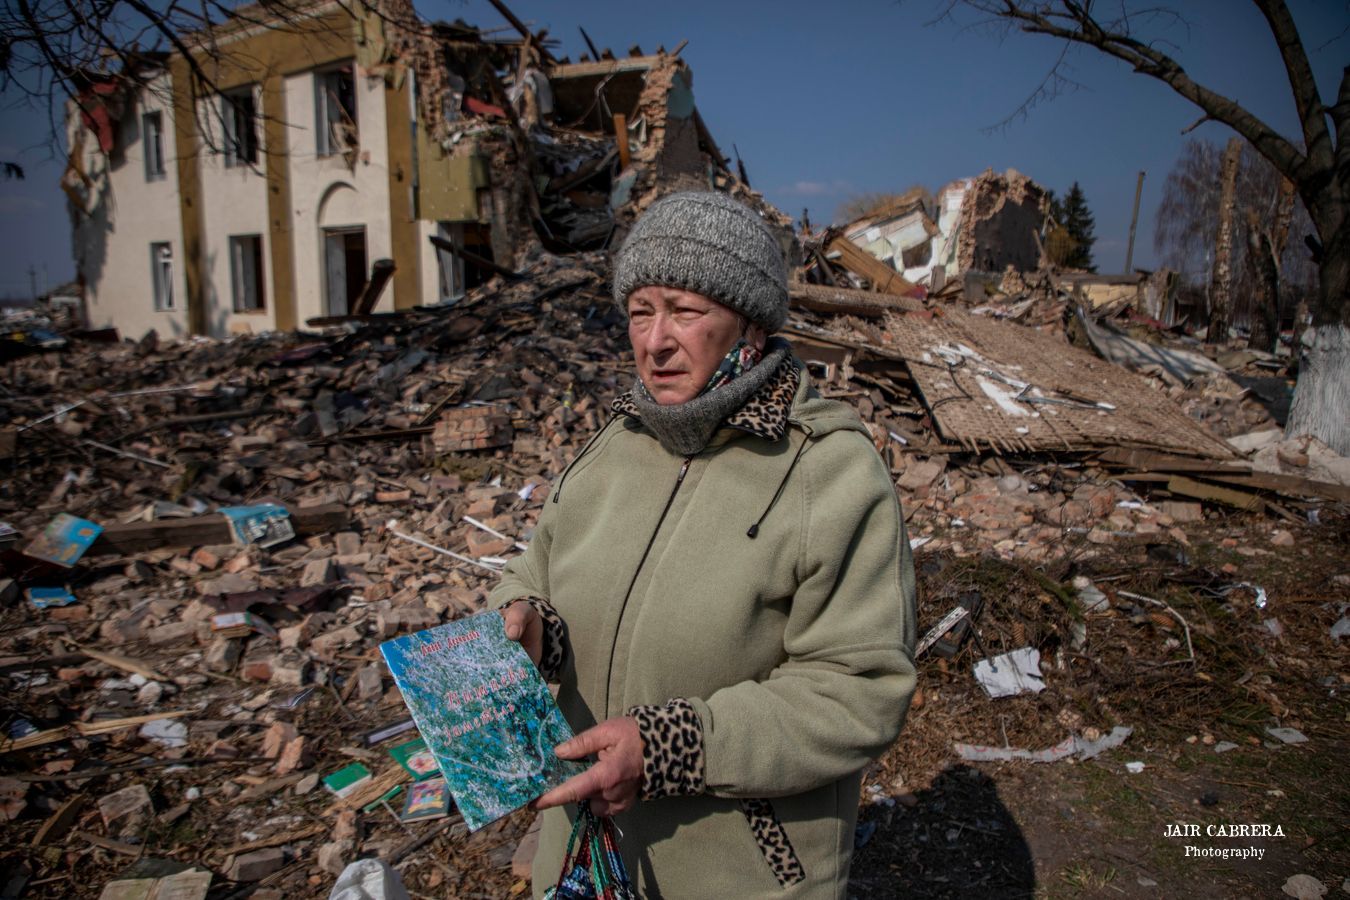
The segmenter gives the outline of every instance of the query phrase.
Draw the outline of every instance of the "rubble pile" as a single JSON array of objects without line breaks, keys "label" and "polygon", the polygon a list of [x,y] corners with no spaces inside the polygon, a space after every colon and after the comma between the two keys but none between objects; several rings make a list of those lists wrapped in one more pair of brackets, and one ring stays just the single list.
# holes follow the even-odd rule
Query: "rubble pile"
[{"label": "rubble pile", "polygon": [[[521,881],[530,843],[510,867],[528,820],[516,815],[467,838],[454,815],[431,827],[448,837],[449,861],[419,853],[389,794],[411,778],[385,751],[408,738],[409,719],[375,649],[381,640],[479,611],[503,563],[526,545],[549,483],[609,416],[609,404],[631,377],[631,356],[600,253],[557,257],[538,251],[517,276],[497,276],[454,306],[347,318],[314,333],[106,345],[76,342],[65,352],[16,359],[0,398],[4,567],[0,670],[8,686],[2,746],[12,817],[37,850],[31,875],[61,895],[74,877],[92,884],[147,851],[185,861],[226,880],[280,890],[319,890],[360,854],[409,863],[421,888],[500,895]],[[1281,494],[1279,509],[1315,509],[1345,490],[1285,474],[1259,474],[1170,405],[1163,391],[1048,334],[902,298],[796,284],[787,332],[823,394],[854,405],[896,479],[914,545],[937,558],[991,556],[1034,563],[1148,542],[1182,547],[1214,498],[1199,479],[1221,477],[1232,496]],[[933,391],[983,372],[1043,379],[1017,393],[1069,442],[1056,449],[959,439],[961,398],[945,403]],[[1085,404],[1113,399],[1082,421],[1133,421],[1129,404],[1085,376],[1096,367],[1133,386],[1174,430],[1146,435],[1069,428]],[[1064,349],[1058,364],[1081,363],[1074,392],[1054,385],[1054,372],[998,361],[1003,337],[1023,346],[1054,340]],[[327,779],[358,762],[371,778],[336,800]],[[912,342],[936,327],[968,329],[964,338],[921,348]],[[97,529],[81,541],[62,528],[83,521]],[[991,392],[980,416],[1002,409]]]},{"label": "rubble pile", "polygon": [[[4,715],[6,769],[30,773],[16,788],[14,813],[51,865],[68,853],[80,878],[95,884],[150,845],[171,856],[190,856],[228,881],[318,890],[361,852],[397,861],[408,834],[397,818],[357,826],[355,813],[403,780],[382,747],[406,738],[407,714],[374,648],[380,640],[479,610],[505,558],[520,551],[551,479],[601,423],[626,371],[619,323],[596,259],[538,256],[527,278],[494,280],[454,309],[386,316],[332,329],[323,337],[293,335],[76,348],[64,356],[29,356],[14,364],[0,403],[9,425],[0,516],[13,528],[4,538],[2,669],[9,688]],[[418,885],[502,896],[513,881],[509,863],[525,823],[508,820],[456,843],[453,868],[439,864]],[[20,553],[58,512],[94,521],[103,531],[74,568],[53,565]],[[267,547],[234,541],[217,509],[264,503],[284,505],[296,538]],[[324,776],[355,760],[370,767],[381,790],[340,801],[316,788]],[[69,594],[76,602],[39,608],[34,599],[46,588]],[[391,740],[366,741],[383,724],[396,726]],[[73,886],[57,878],[47,890],[70,897]]]}]

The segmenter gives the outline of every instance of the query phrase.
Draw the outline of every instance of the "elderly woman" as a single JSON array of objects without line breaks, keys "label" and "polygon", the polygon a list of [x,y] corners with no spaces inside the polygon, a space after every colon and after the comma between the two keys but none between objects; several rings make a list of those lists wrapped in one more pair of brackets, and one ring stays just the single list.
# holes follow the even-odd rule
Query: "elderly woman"
[{"label": "elderly woman", "polygon": [[545,675],[559,683],[558,703],[578,734],[555,751],[564,759],[599,758],[587,771],[539,798],[544,822],[533,874],[536,895],[557,881],[577,802],[589,801],[593,813],[616,816],[624,860],[642,897],[844,898],[863,768],[896,738],[915,685],[912,651],[915,622],[912,560],[894,487],[863,426],[849,406],[821,398],[785,340],[771,336],[787,319],[786,271],[780,248],[756,213],[720,193],[678,193],[655,202],[630,233],[616,260],[613,293],[628,317],[638,379],[614,404],[615,416],[564,471],[546,501],[528,551],[510,563],[491,597],[505,615],[507,633],[522,643]]}]

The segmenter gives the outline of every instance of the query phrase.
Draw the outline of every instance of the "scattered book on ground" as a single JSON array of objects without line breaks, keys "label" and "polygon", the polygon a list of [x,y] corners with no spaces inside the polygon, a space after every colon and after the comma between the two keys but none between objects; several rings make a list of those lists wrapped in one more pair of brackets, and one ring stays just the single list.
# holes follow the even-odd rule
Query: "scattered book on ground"
[{"label": "scattered book on ground", "polygon": [[415,780],[422,780],[439,774],[439,768],[434,755],[421,737],[388,749],[388,753],[395,761],[412,775]]},{"label": "scattered book on ground", "polygon": [[370,770],[361,763],[353,763],[327,776],[323,780],[325,787],[339,798],[345,798],[359,788],[370,781],[372,777]]},{"label": "scattered book on ground", "polygon": [[415,783],[409,786],[408,793],[400,819],[404,822],[440,818],[449,814],[451,795],[444,778],[432,778],[425,781]]},{"label": "scattered book on ground", "polygon": [[422,737],[433,754],[469,830],[475,830],[521,806],[585,769],[581,764],[556,758],[553,747],[574,736],[542,678],[520,645],[506,637],[501,615],[494,610],[382,643],[381,650]]},{"label": "scattered book on ground", "polygon": [[23,552],[28,556],[46,561],[68,568],[72,568],[103,531],[102,525],[64,513],[59,513],[44,531]]}]

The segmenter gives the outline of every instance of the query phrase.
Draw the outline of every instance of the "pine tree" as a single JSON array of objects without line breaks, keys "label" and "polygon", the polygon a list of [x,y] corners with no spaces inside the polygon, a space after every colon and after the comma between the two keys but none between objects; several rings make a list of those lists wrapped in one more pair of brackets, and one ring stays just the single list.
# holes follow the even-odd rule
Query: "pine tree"
[{"label": "pine tree", "polygon": [[1063,218],[1062,223],[1075,243],[1073,249],[1063,263],[1068,267],[1082,269],[1092,272],[1097,271],[1092,259],[1092,247],[1095,242],[1094,229],[1095,223],[1079,184],[1075,180],[1062,203]]}]

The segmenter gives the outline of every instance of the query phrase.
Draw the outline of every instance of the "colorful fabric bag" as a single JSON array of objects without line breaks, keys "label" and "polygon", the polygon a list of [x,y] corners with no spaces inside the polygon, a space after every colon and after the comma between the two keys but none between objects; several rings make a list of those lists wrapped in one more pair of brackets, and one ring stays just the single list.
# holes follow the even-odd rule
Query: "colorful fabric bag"
[{"label": "colorful fabric bag", "polygon": [[582,804],[579,809],[569,841],[558,883],[544,894],[545,900],[637,900],[625,866],[618,852],[616,832],[612,819],[591,814],[588,804]]}]

